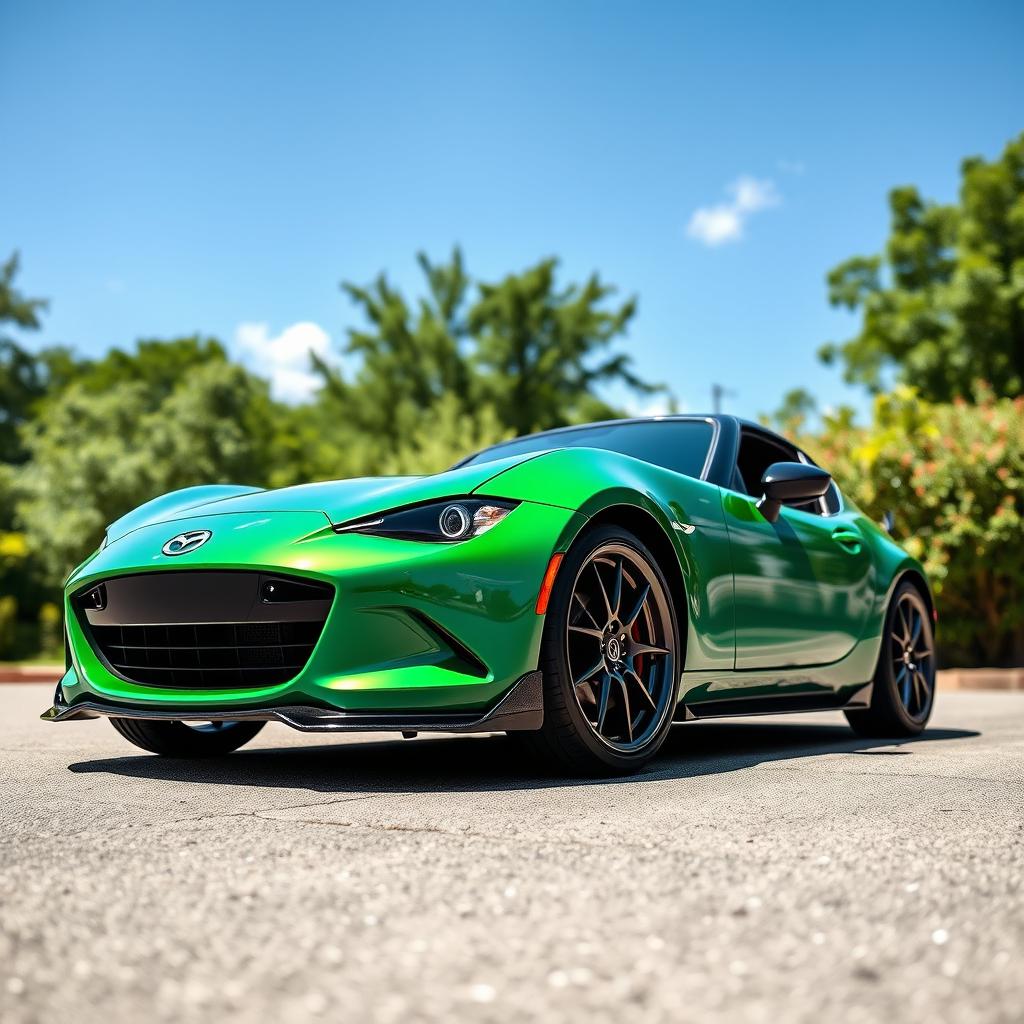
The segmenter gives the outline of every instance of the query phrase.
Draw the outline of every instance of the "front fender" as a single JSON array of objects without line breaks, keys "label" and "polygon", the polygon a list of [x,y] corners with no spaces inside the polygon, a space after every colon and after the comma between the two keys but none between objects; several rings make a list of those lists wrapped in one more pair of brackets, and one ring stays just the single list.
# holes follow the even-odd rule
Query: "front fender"
[{"label": "front fender", "polygon": [[675,556],[685,592],[687,638],[686,671],[732,672],[735,658],[735,628],[732,604],[732,565],[730,544],[718,487],[618,453],[597,449],[575,448],[549,452],[505,471],[474,492],[492,497],[556,505],[582,513],[580,526],[605,512],[615,518],[617,508],[642,510],[660,530]]}]

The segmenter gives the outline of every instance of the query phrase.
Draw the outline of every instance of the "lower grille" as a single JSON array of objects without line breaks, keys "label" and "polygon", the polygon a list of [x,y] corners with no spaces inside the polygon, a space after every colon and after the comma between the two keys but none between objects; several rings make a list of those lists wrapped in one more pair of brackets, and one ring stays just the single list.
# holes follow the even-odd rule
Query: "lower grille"
[{"label": "lower grille", "polygon": [[322,622],[196,624],[165,626],[99,626],[92,629],[96,646],[118,674],[137,682],[173,687],[208,688],[274,685],[292,679],[305,666],[322,629]]},{"label": "lower grille", "polygon": [[[188,689],[217,689],[273,686],[290,680],[303,670],[320,636],[334,591],[326,585],[257,573],[196,571],[191,573],[154,573],[109,580],[89,588],[79,599],[80,618],[95,650],[118,676],[143,685]],[[199,611],[207,621],[181,621],[196,617]]]}]

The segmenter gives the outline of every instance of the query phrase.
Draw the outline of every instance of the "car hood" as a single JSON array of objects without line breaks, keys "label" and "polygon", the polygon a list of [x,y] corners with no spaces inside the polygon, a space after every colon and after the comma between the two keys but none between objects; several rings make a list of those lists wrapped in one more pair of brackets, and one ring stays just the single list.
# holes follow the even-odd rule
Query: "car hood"
[{"label": "car hood", "polygon": [[308,484],[273,490],[262,490],[231,485],[190,488],[162,496],[119,519],[107,529],[108,542],[112,542],[141,527],[180,519],[240,513],[321,512],[335,525],[391,509],[436,499],[467,495],[508,469],[541,453],[530,454],[459,468],[428,476],[368,477]]}]

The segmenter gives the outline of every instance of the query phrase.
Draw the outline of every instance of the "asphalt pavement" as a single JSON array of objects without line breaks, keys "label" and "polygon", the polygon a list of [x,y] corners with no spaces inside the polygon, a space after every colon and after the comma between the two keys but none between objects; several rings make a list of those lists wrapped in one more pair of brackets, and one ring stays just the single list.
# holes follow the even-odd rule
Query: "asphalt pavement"
[{"label": "asphalt pavement", "polygon": [[1024,694],[941,694],[932,728],[917,742],[858,741],[835,713],[681,725],[648,772],[626,779],[574,783],[530,771],[504,737],[388,739],[309,737],[270,724],[249,748],[218,761],[191,763],[157,758],[132,749],[105,721],[48,725],[35,718],[48,704],[50,685],[0,685],[0,1020],[85,1024],[151,1021],[602,1021],[799,1022],[1015,1022],[1024,1020]]}]

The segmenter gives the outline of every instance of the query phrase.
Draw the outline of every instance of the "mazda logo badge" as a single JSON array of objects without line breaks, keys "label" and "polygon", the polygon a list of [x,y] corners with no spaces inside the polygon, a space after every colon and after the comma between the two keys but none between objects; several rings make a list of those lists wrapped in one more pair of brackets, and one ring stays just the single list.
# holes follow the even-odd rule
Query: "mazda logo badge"
[{"label": "mazda logo badge", "polygon": [[186,554],[196,550],[208,541],[212,536],[212,531],[206,530],[196,530],[182,533],[168,540],[161,549],[163,554],[167,556],[176,556]]}]

